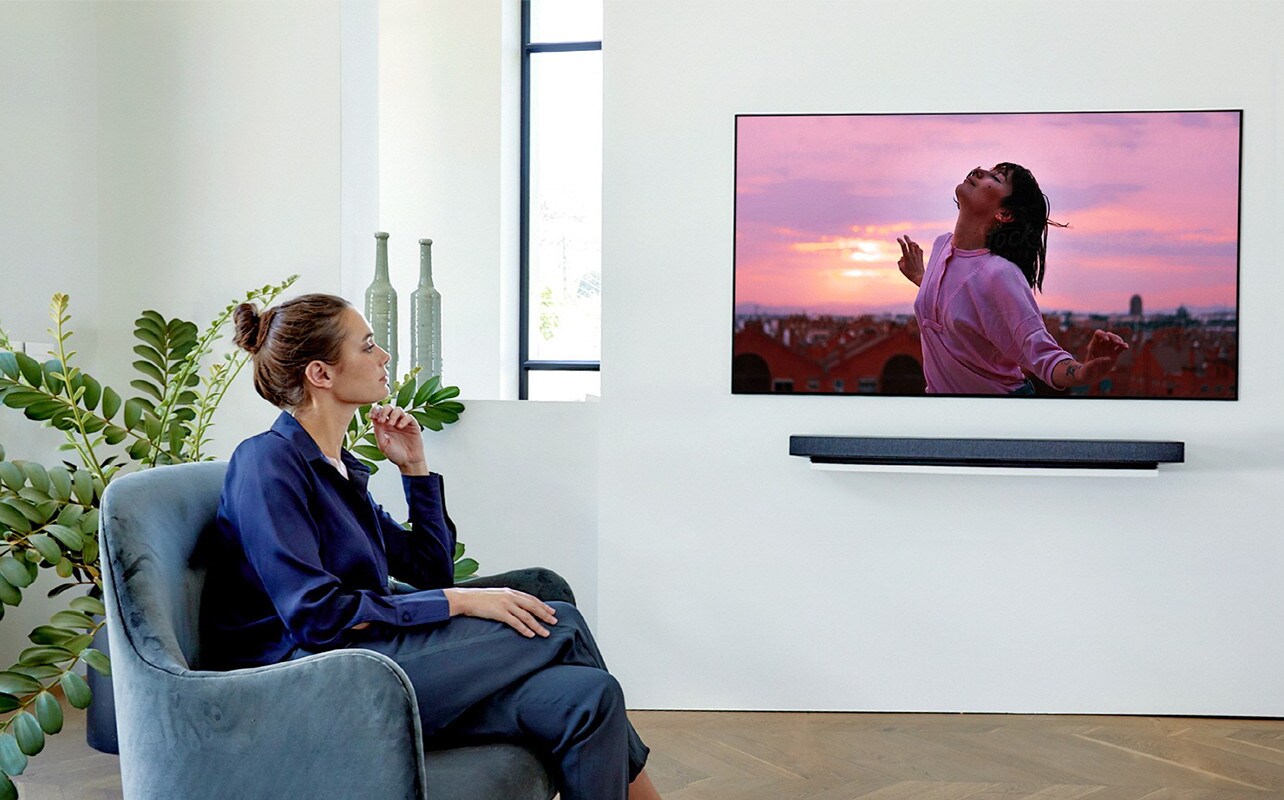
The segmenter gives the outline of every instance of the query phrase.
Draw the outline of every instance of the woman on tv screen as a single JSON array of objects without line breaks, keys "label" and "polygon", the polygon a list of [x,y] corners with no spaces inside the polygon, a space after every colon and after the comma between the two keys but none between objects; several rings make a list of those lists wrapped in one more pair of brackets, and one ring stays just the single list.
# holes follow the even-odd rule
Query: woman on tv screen
[{"label": "woman on tv screen", "polygon": [[1128,345],[1117,334],[1095,329],[1083,361],[1077,360],[1050,335],[1033,293],[1041,289],[1045,270],[1049,203],[1029,169],[1005,161],[988,170],[977,167],[954,189],[959,212],[953,232],[937,237],[925,267],[921,247],[908,236],[897,238],[903,257],[897,262],[901,272],[919,288],[913,308],[920,328],[927,393],[939,394],[1033,395],[1035,391],[1031,375],[1056,390],[1092,384],[1109,374]]}]

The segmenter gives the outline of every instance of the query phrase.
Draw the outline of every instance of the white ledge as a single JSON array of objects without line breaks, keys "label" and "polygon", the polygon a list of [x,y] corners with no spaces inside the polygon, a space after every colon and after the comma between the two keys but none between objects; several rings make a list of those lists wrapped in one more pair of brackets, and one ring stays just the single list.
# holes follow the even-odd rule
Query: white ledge
[{"label": "white ledge", "polygon": [[811,462],[811,469],[821,471],[963,475],[1065,477],[1152,478],[1159,476],[1158,468],[1131,468],[1113,469],[1079,468],[1017,467],[1004,467],[925,465],[869,464],[850,464]]}]

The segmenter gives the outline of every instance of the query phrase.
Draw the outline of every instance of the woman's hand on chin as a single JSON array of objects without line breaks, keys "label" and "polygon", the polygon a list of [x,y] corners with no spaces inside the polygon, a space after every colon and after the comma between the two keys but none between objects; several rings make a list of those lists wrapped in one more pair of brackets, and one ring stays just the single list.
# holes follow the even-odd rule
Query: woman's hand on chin
[{"label": "woman's hand on chin", "polygon": [[368,415],[374,427],[376,443],[385,456],[406,475],[425,475],[429,473],[424,454],[421,428],[415,419],[402,408],[392,405],[374,407]]}]

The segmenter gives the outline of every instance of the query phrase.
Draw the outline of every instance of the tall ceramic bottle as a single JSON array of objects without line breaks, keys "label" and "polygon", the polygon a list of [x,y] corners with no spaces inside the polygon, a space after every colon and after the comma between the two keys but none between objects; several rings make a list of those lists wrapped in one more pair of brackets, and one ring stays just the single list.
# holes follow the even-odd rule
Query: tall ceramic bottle
[{"label": "tall ceramic bottle", "polygon": [[431,376],[440,376],[442,371],[441,294],[433,287],[431,253],[432,239],[420,239],[420,274],[418,287],[411,295],[411,356],[413,365],[421,368],[421,381]]},{"label": "tall ceramic bottle", "polygon": [[373,331],[375,342],[391,355],[389,367],[390,381],[395,381],[399,375],[397,371],[398,352],[397,347],[397,296],[389,277],[387,242],[389,234],[385,232],[377,232],[375,275],[374,280],[365,292],[365,315]]}]

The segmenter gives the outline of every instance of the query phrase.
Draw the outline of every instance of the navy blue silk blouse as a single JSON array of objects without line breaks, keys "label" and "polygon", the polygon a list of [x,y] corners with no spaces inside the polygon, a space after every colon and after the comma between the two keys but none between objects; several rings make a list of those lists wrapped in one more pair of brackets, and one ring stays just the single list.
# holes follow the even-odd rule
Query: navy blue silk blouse
[{"label": "navy blue silk blouse", "polygon": [[[290,414],[283,412],[270,429],[239,444],[229,463],[215,526],[207,532],[201,557],[208,569],[202,609],[202,666],[219,669],[251,666],[284,661],[300,650],[315,652],[350,645],[395,629],[448,621],[450,608],[442,589],[453,585],[454,529],[445,514],[441,476],[402,476],[412,529],[405,529],[373,501],[367,489],[369,470],[345,450],[340,456],[350,476],[346,480],[326,458],[310,435]],[[389,588],[390,575],[423,591],[394,595]],[[366,630],[352,631],[359,623],[372,623]]]}]

